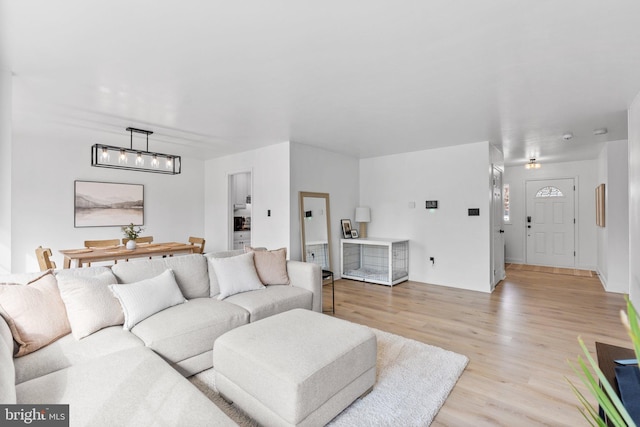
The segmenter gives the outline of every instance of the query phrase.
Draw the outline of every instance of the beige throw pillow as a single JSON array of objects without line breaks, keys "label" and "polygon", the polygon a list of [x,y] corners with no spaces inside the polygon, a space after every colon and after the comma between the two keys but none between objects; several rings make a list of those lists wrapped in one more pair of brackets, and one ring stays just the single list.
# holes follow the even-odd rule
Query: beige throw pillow
[{"label": "beige throw pillow", "polygon": [[50,271],[26,285],[7,283],[0,284],[0,313],[8,324],[11,330],[14,340],[18,343],[19,347],[15,356],[20,357],[35,351],[64,336],[71,332],[64,304],[59,293],[56,279]]},{"label": "beige throw pillow", "polygon": [[117,279],[110,270],[91,277],[83,277],[67,275],[61,275],[57,277],[61,296],[64,303],[73,335],[78,340],[106,327],[118,325],[122,325],[124,321],[124,315],[120,303],[111,291],[108,286],[117,283]]},{"label": "beige throw pillow", "polygon": [[287,271],[286,256],[286,248],[282,248],[275,250],[268,250],[256,249],[246,246],[245,247],[245,252],[254,252],[254,261],[257,273],[261,281],[265,285],[289,285],[290,282]]}]

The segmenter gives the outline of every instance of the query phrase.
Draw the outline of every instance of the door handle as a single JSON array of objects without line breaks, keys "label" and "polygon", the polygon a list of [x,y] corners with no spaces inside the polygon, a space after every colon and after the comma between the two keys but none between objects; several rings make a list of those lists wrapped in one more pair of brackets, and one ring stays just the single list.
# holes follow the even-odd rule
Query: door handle
[{"label": "door handle", "polygon": [[505,232],[505,231],[501,229],[501,230],[498,231],[501,233],[501,234]]}]

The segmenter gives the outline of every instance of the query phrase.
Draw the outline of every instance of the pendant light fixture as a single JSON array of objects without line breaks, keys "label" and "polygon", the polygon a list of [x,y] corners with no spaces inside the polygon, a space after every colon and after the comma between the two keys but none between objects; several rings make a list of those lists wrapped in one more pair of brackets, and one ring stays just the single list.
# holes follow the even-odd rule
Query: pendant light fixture
[{"label": "pendant light fixture", "polygon": [[[130,132],[130,148],[112,146],[101,144],[95,144],[92,146],[91,165],[95,167],[99,167],[130,170],[136,171],[167,174],[175,175],[181,173],[181,156],[151,152],[149,150],[149,135],[154,133],[151,131],[129,127],[125,129]],[[146,150],[133,149],[133,132],[146,134]]]}]

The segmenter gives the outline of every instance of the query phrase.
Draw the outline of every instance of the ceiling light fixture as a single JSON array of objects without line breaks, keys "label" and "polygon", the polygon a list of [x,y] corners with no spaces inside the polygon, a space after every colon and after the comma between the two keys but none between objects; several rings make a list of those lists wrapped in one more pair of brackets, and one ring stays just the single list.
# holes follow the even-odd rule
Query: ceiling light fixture
[{"label": "ceiling light fixture", "polygon": [[564,136],[562,136],[565,141],[567,141],[573,138],[574,135],[570,132],[567,132],[562,135]]},{"label": "ceiling light fixture", "polygon": [[[149,143],[148,136],[154,132],[150,131],[129,127],[125,129],[130,132],[130,148],[112,146],[101,144],[96,144],[92,146],[91,165],[95,167],[113,168],[146,172],[176,175],[181,173],[181,156],[151,152],[149,150]],[[137,149],[133,150],[133,132],[146,134],[146,151]]]},{"label": "ceiling light fixture", "polygon": [[536,162],[536,160],[535,158],[531,158],[529,161],[529,163],[525,164],[525,168],[528,169],[539,169],[541,166],[541,164]]},{"label": "ceiling light fixture", "polygon": [[593,132],[594,135],[604,135],[608,133],[608,129],[605,127],[606,128],[602,128],[594,129]]}]

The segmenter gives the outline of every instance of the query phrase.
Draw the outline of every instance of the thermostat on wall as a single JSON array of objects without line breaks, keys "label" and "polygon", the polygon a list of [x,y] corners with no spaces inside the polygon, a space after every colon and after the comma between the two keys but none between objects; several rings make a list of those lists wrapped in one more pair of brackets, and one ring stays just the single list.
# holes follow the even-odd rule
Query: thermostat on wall
[{"label": "thermostat on wall", "polygon": [[437,209],[438,207],[438,201],[436,200],[429,200],[427,201],[426,202],[426,209]]}]

